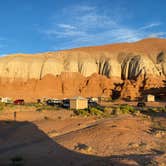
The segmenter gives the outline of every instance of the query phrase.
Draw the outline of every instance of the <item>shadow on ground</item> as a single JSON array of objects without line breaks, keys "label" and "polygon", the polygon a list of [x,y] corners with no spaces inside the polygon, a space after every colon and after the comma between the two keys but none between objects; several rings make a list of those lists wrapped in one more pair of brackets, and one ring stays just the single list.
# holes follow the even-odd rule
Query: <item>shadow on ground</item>
[{"label": "shadow on ground", "polygon": [[166,112],[158,112],[146,111],[142,111],[140,112],[151,117],[152,118],[166,118]]},{"label": "shadow on ground", "polygon": [[[143,154],[145,155],[140,154],[122,155],[115,155],[108,157],[103,157],[92,155],[88,155],[80,153],[67,149],[59,144],[53,139],[50,138],[43,132],[34,124],[29,122],[0,121],[0,166],[12,165],[11,159],[14,157],[20,157],[23,161],[23,165],[32,166],[46,166],[44,165],[51,166],[106,166],[110,165],[114,166],[140,165],[146,165],[152,162],[152,158],[162,153],[154,150],[149,154]],[[126,160],[132,162],[131,164],[123,162]]]}]

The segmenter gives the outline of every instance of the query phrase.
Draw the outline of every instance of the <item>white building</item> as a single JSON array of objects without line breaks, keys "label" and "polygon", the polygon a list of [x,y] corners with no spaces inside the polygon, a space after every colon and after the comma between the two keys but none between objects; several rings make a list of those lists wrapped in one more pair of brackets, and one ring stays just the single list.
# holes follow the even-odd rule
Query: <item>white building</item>
[{"label": "white building", "polygon": [[154,102],[155,100],[155,96],[150,94],[149,93],[146,97],[146,101],[149,102]]},{"label": "white building", "polygon": [[70,100],[70,109],[84,109],[88,108],[88,100],[86,98],[80,97],[75,97],[71,99]]}]

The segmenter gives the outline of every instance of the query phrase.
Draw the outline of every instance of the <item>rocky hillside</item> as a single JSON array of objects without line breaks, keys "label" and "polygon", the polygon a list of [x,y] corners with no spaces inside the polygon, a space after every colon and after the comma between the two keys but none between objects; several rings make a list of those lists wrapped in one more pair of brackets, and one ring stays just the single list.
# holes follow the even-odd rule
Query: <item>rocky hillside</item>
[{"label": "rocky hillside", "polygon": [[[91,47],[79,48],[55,52],[51,52],[36,54],[14,54],[3,57],[0,58],[0,95],[13,97],[15,98],[22,97],[30,99],[40,97],[63,97],[79,95],[88,96],[99,96],[103,95],[107,96],[111,96],[113,90],[120,91],[123,98],[126,94],[126,91],[132,90],[131,96],[136,97],[140,95],[140,88],[144,89],[163,86],[162,82],[166,76],[166,39],[149,38],[151,39],[146,39],[133,43],[125,43]],[[120,86],[114,86],[116,82]]]}]

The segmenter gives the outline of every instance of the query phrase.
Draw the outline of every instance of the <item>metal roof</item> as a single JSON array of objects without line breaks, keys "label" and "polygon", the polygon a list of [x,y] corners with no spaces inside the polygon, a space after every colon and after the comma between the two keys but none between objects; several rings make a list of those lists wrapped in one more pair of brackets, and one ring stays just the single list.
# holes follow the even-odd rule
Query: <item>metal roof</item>
[{"label": "metal roof", "polygon": [[76,96],[76,97],[71,98],[71,100],[88,100],[85,98],[80,96]]}]

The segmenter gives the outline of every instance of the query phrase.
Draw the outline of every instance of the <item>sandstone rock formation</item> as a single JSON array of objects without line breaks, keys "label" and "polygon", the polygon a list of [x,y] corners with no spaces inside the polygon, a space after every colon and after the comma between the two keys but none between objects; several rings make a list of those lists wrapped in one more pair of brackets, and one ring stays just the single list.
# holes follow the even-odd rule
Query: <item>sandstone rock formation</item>
[{"label": "sandstone rock formation", "polygon": [[[124,85],[121,89],[121,96],[125,97],[127,92],[132,91],[131,94],[133,98],[140,95],[140,88],[146,88],[156,86],[162,86],[161,80],[165,79],[166,75],[166,39],[152,39],[146,39],[133,43],[125,43],[91,47],[80,48],[63,51],[42,53],[33,55],[29,54],[14,54],[3,57],[0,58],[0,96],[9,96],[17,98],[20,97],[28,98],[47,97],[66,97],[78,95],[89,96],[98,96],[103,95],[110,96],[115,87],[114,83],[122,83],[122,80],[136,80],[134,84],[130,81],[124,81]],[[145,81],[147,85],[142,85]],[[132,92],[135,88],[137,92]],[[141,77],[141,81],[137,80]]]}]

